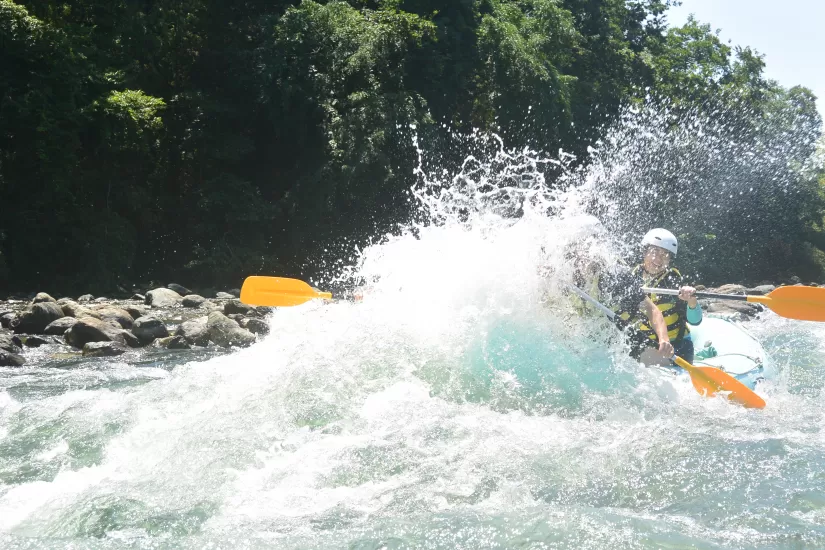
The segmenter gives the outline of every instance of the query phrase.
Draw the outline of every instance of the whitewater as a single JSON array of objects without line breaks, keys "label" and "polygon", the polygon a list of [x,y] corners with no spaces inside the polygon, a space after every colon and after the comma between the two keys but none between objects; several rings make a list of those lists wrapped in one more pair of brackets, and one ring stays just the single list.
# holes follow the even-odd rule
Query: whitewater
[{"label": "whitewater", "polygon": [[743,325],[760,340],[776,364],[777,376],[757,387],[768,407],[756,411],[698,395],[687,377],[673,377],[635,363],[614,328],[602,318],[577,316],[562,288],[572,273],[563,256],[566,244],[588,237],[606,258],[626,255],[621,243],[599,239],[586,215],[593,180],[550,192],[543,181],[547,167],[564,167],[564,158],[548,159],[529,151],[509,152],[493,143],[495,153],[487,160],[469,156],[457,174],[420,170],[421,184],[412,192],[423,218],[361,250],[354,262],[322,283],[357,286],[364,299],[319,302],[278,309],[269,315],[270,335],[250,348],[219,356],[151,356],[136,364],[113,359],[84,360],[55,368],[45,360],[20,369],[0,369],[0,547],[7,549],[50,548],[469,548],[820,548],[825,546],[825,421],[822,398],[825,328],[819,324],[783,319],[768,311]]}]

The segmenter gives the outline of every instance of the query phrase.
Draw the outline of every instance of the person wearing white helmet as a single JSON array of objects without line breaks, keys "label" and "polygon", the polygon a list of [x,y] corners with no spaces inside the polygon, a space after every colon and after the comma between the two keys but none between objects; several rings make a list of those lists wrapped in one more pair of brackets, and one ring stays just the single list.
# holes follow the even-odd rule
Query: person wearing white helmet
[{"label": "person wearing white helmet", "polygon": [[[564,258],[573,268],[573,283],[616,313],[614,321],[618,328],[627,334],[631,343],[631,354],[636,360],[640,359],[647,364],[656,364],[664,362],[673,355],[674,349],[670,342],[664,317],[654,303],[641,289],[643,282],[638,274],[634,273],[610,254],[605,254],[602,240],[608,238],[606,231],[597,225],[593,231],[588,231],[586,236],[575,239],[565,247]],[[642,336],[638,329],[640,320],[644,320],[656,338],[655,344],[650,357],[641,358],[641,352],[651,346],[646,335]],[[571,295],[572,302],[579,313],[585,313],[588,305]],[[639,346],[640,341],[645,343]]]},{"label": "person wearing white helmet", "polygon": [[[694,348],[688,325],[699,325],[702,320],[702,311],[695,294],[695,288],[683,284],[683,277],[677,269],[669,265],[678,252],[678,239],[669,231],[662,228],[656,228],[649,231],[642,239],[643,261],[634,268],[634,273],[641,277],[644,286],[658,288],[679,288],[679,296],[651,294],[650,298],[663,315],[667,328],[669,339],[675,350],[677,355],[691,363],[694,358]],[[636,345],[651,347],[659,341],[656,331],[642,321],[638,327],[640,332]]]}]

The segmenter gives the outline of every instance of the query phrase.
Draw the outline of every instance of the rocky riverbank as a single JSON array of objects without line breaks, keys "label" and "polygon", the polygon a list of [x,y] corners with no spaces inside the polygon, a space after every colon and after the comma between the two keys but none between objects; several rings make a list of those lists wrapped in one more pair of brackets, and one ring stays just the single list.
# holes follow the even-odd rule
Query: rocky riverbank
[{"label": "rocky riverbank", "polygon": [[272,310],[245,305],[238,299],[239,291],[219,292],[208,298],[194,293],[177,284],[170,284],[127,299],[112,299],[88,295],[72,298],[56,299],[45,293],[39,293],[30,300],[12,299],[0,303],[0,366],[25,366],[32,349],[48,348],[53,356],[68,358],[75,356],[88,357],[116,357],[144,348],[175,350],[186,350],[196,348],[218,348],[224,350],[252,345],[270,329],[263,317]]}]

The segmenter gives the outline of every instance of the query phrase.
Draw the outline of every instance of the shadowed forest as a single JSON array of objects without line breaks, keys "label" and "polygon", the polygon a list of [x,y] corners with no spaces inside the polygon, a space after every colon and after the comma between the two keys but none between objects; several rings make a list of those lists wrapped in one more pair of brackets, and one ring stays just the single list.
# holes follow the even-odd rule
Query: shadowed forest
[{"label": "shadowed forest", "polygon": [[[711,229],[693,213],[716,206],[687,201],[682,218],[668,214],[681,206],[666,199],[684,191],[685,181],[655,174],[668,158],[638,168],[665,199],[651,204],[651,223],[681,220],[674,230],[693,252],[679,262],[711,282],[781,280],[794,275],[823,283],[823,167],[814,160],[822,125],[812,93],[803,87],[785,88],[763,77],[764,62],[757,52],[721,42],[711,25],[692,20],[678,29],[667,27],[668,2],[655,0],[389,0],[314,1],[118,0],[0,1],[0,290],[104,291],[147,279],[180,280],[190,285],[238,285],[247,274],[310,276],[346,259],[354,248],[410,219],[418,158],[412,136],[448,170],[460,165],[467,152],[454,137],[476,131],[500,134],[507,147],[569,153],[580,164],[588,162],[588,147],[598,142],[632,107],[666,106],[668,124],[687,132],[681,120],[712,120],[720,144],[736,138],[738,151],[751,151],[755,158],[705,160],[689,166],[691,190],[715,189],[721,182],[743,177],[749,192],[735,198],[739,214],[719,216],[727,225]],[[617,194],[636,184],[618,182]]]}]

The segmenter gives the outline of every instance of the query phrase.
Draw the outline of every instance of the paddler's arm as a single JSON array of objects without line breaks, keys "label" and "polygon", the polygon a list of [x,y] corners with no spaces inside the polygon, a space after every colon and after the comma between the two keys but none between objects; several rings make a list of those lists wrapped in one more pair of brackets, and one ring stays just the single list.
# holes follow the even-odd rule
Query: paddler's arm
[{"label": "paddler's arm", "polygon": [[686,317],[687,322],[692,325],[699,325],[702,321],[702,310],[695,293],[696,291],[694,287],[688,286],[684,286],[679,289],[679,299],[683,300],[687,302]]},{"label": "paddler's arm", "polygon": [[666,323],[662,314],[658,307],[654,304],[650,298],[646,297],[640,305],[640,309],[644,311],[652,327],[658,338],[659,344],[659,351],[663,356],[670,357],[675,352],[671,343],[670,344]]}]

